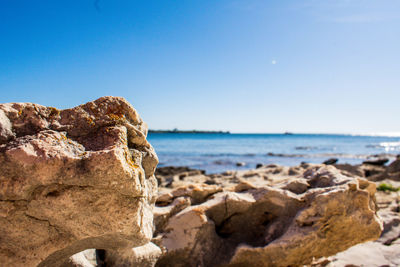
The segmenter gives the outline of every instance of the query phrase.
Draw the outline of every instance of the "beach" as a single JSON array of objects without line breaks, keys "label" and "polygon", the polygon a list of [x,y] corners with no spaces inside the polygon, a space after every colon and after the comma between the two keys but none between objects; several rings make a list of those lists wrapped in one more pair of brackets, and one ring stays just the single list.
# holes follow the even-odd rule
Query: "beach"
[{"label": "beach", "polygon": [[[342,164],[329,165],[304,163],[297,166],[282,166],[275,164],[260,165],[257,169],[228,171],[216,174],[208,174],[203,170],[198,170],[185,167],[162,167],[157,169],[156,174],[159,185],[159,196],[157,200],[155,212],[156,234],[152,241],[161,246],[169,243],[164,240],[169,238],[179,243],[184,242],[174,235],[177,229],[169,229],[166,221],[175,219],[175,214],[190,208],[212,201],[222,192],[244,192],[256,191],[261,188],[268,190],[275,188],[282,188],[299,195],[304,194],[318,183],[322,187],[334,186],[327,180],[342,175],[369,180],[372,183],[377,214],[383,221],[383,231],[378,239],[348,247],[343,251],[329,257],[315,258],[313,262],[304,261],[305,266],[398,266],[400,262],[400,190],[400,156],[394,161],[388,167],[377,160],[358,165]],[[207,255],[199,254],[178,256],[171,252],[162,256],[160,260],[160,266],[180,266],[179,262],[186,262],[190,258],[205,259]],[[255,219],[255,215],[247,214],[240,219],[249,222],[247,230],[240,227],[236,228],[233,224],[220,236],[227,238],[235,235],[236,231],[251,231],[250,221]],[[262,266],[286,266],[294,263],[285,261],[282,256],[275,262],[263,261]],[[340,244],[355,238],[354,233],[349,232],[341,238]],[[196,236],[196,242],[203,243],[203,247],[211,245]],[[255,264],[256,260],[242,262],[240,266]],[[317,179],[309,179],[315,172],[320,173]],[[273,244],[273,240],[280,237],[276,234],[268,241]],[[318,248],[323,242],[323,238],[315,244]],[[161,234],[165,231],[172,231],[172,235]],[[182,202],[184,198],[190,198],[189,203]],[[238,216],[241,212],[237,211],[230,216]],[[353,201],[346,204],[352,206],[357,204]],[[254,241],[255,237],[250,234],[248,238]],[[241,202],[245,203],[245,200],[237,200],[237,206]],[[274,227],[272,223],[268,222],[267,227]],[[240,225],[240,220],[235,220],[236,224]],[[194,247],[188,246],[192,252]],[[297,265],[302,261],[294,261]],[[302,258],[301,254],[294,257]],[[292,235],[293,243],[296,238]],[[171,265],[165,262],[173,262]],[[289,252],[295,254],[300,252]],[[251,243],[248,239],[246,242]]]},{"label": "beach", "polygon": [[[0,103],[0,231],[1,235],[0,250],[3,262],[9,266],[60,266],[65,267],[130,266],[150,267],[173,266],[343,266],[352,264],[358,266],[395,266],[400,264],[399,246],[400,226],[399,211],[400,163],[398,139],[394,137],[331,135],[268,134],[264,135],[217,133],[148,133],[147,126],[132,106],[122,97],[102,97],[96,100],[68,109],[61,110],[32,103]],[[288,159],[291,164],[281,164]],[[357,161],[351,165],[348,160]]]}]

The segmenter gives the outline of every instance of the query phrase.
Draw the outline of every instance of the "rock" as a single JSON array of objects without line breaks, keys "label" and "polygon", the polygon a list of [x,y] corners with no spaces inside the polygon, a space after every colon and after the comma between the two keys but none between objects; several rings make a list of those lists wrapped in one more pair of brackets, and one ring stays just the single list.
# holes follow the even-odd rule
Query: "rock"
[{"label": "rock", "polygon": [[359,244],[328,258],[323,260],[329,263],[322,266],[338,267],[341,266],[373,266],[377,267],[384,266],[400,266],[400,243],[395,242],[400,239],[400,219],[399,214],[385,210],[381,210],[378,212],[384,223],[384,229],[378,241]]},{"label": "rock", "polygon": [[[308,167],[296,183],[292,175],[288,180],[278,180],[280,187],[260,186],[241,181],[229,191],[216,192],[194,205],[187,206],[169,216],[165,216],[162,224],[157,227],[157,243],[165,252],[155,266],[297,266],[311,263],[312,259],[332,255],[359,243],[377,239],[382,231],[382,225],[376,214],[375,191],[375,184],[361,178],[354,178],[344,175],[333,166],[316,165]],[[166,211],[169,206],[163,207]]]},{"label": "rock", "polygon": [[381,166],[366,164],[364,164],[360,166],[360,170],[363,171],[364,175],[368,180],[375,181],[379,180],[381,176],[386,170],[387,169],[383,166]]},{"label": "rock", "polygon": [[400,181],[400,159],[397,159],[395,160],[385,168],[386,167],[379,166],[375,166],[378,168],[382,168],[382,170],[373,177],[371,178],[374,178],[370,180],[378,181],[382,181],[381,180],[387,179],[395,181]]},{"label": "rock", "polygon": [[154,224],[156,229],[155,234],[157,234],[157,231],[163,229],[165,224],[168,222],[169,218],[187,207],[191,205],[191,203],[190,198],[182,197],[178,197],[170,204],[172,205],[161,207],[155,207],[154,212]]},{"label": "rock", "polygon": [[194,173],[203,174],[206,172],[203,170],[198,170],[192,169],[188,167],[182,166],[168,166],[164,167],[161,167],[156,169],[155,174],[157,176],[172,176],[188,172],[192,174]]},{"label": "rock", "polygon": [[259,163],[256,165],[256,169],[261,168],[264,166],[263,164]]},{"label": "rock", "polygon": [[0,110],[0,144],[4,143],[13,138],[15,138],[15,134],[12,130],[12,125],[10,119],[8,118],[3,110]]},{"label": "rock", "polygon": [[362,164],[366,164],[370,165],[381,166],[385,165],[385,164],[390,161],[389,160],[388,158],[380,158],[376,159],[372,159],[364,161],[363,162]]},{"label": "rock", "polygon": [[212,179],[209,179],[207,180],[203,183],[210,185],[215,185],[216,183],[216,181]]},{"label": "rock", "polygon": [[242,177],[245,178],[258,177],[259,175],[260,174],[256,171],[250,170],[242,174]]},{"label": "rock", "polygon": [[90,249],[83,251],[76,254],[70,257],[66,262],[61,265],[61,267],[97,267],[99,262],[98,261],[96,251],[95,249]]},{"label": "rock", "polygon": [[158,259],[162,253],[161,249],[153,243],[151,242],[143,246],[116,251],[106,251],[105,260],[105,266],[122,266],[149,267],[153,267]]},{"label": "rock", "polygon": [[290,167],[288,171],[288,175],[293,176],[293,175],[297,175],[301,173],[301,169],[298,167]]},{"label": "rock", "polygon": [[198,184],[200,185],[191,185],[180,187],[171,192],[174,198],[181,197],[185,197],[190,198],[192,204],[196,204],[204,202],[209,196],[221,191],[222,191],[222,188],[216,185]]},{"label": "rock", "polygon": [[156,201],[157,206],[165,206],[172,202],[173,200],[173,195],[169,192],[167,193],[166,193],[159,195]]},{"label": "rock", "polygon": [[[209,196],[222,191],[221,187],[216,185],[198,184],[189,184],[189,185],[176,188],[172,191],[166,194],[163,194],[157,198],[157,205],[160,207],[159,203],[166,203],[166,204],[170,203],[175,199],[181,197],[189,198],[192,204],[196,204],[204,202]],[[161,205],[162,207],[166,205]]]},{"label": "rock", "polygon": [[386,175],[387,169],[385,166],[381,166],[369,164],[354,165],[346,164],[335,164],[335,168],[342,170],[343,174],[359,176],[360,177],[364,177],[371,181],[378,181],[386,179]]},{"label": "rock", "polygon": [[388,246],[390,245],[396,240],[400,238],[400,217],[398,212],[394,212],[387,210],[382,210],[378,213],[382,219],[384,223],[384,228],[380,238],[379,237],[378,242],[380,242],[384,245]]},{"label": "rock", "polygon": [[270,168],[280,168],[282,167],[276,164],[269,164],[265,167]]},{"label": "rock", "polygon": [[147,127],[130,104],[122,98],[112,97],[104,97],[74,108],[62,110],[29,103],[0,104],[0,258],[3,266],[57,266],[63,263],[72,255],[87,249],[121,249],[145,245],[152,237],[153,216],[152,211],[156,198],[157,186],[154,173],[158,160],[153,149],[146,139]]},{"label": "rock", "polygon": [[387,168],[387,171],[390,173],[395,173],[400,172],[400,158],[398,158],[390,164]]},{"label": "rock", "polygon": [[203,183],[209,178],[205,176],[205,170],[197,170],[182,166],[177,167],[171,166],[166,167],[158,168],[155,173],[159,186],[163,188],[167,187],[168,188],[174,188],[179,186],[183,183],[196,181],[198,183]]},{"label": "rock", "polygon": [[236,165],[238,167],[242,167],[246,165],[246,163],[242,162],[237,162]]},{"label": "rock", "polygon": [[307,190],[310,186],[307,181],[306,179],[296,179],[292,181],[291,181],[282,188],[290,191],[296,194],[301,194],[307,191]]},{"label": "rock", "polygon": [[243,181],[241,182],[235,186],[234,185],[233,191],[236,192],[240,192],[247,191],[247,190],[256,188],[255,186],[247,181]]},{"label": "rock", "polygon": [[[399,213],[400,211],[400,193],[399,191],[395,192],[391,191],[377,191],[376,195],[377,197],[377,204],[380,211],[381,213],[381,210],[386,210],[395,212]],[[391,181],[393,185],[391,186],[396,187],[400,187],[400,183]],[[392,185],[388,182],[391,180],[383,180],[382,184]]]},{"label": "rock", "polygon": [[311,165],[307,162],[303,161],[300,163],[300,167],[305,168],[307,168]]},{"label": "rock", "polygon": [[327,267],[358,266],[378,267],[389,266],[400,266],[400,244],[391,246],[383,246],[376,242],[368,242],[360,245],[354,246],[347,250],[343,252],[339,253],[333,257],[328,259],[330,263],[326,265],[322,265]]},{"label": "rock", "polygon": [[324,161],[323,164],[328,165],[332,165],[337,163],[338,161],[338,159],[336,158],[331,158],[329,159]]},{"label": "rock", "polygon": [[335,164],[335,167],[340,170],[342,170],[344,174],[349,176],[353,175],[361,177],[364,177],[364,172],[359,165],[341,164]]}]

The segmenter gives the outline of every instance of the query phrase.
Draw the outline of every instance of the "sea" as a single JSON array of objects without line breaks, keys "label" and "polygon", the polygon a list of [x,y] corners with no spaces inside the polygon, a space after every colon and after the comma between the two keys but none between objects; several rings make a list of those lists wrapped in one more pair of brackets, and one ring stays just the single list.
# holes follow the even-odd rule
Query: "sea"
[{"label": "sea", "polygon": [[372,158],[377,155],[394,160],[400,152],[400,136],[379,136],[332,134],[238,134],[213,133],[149,133],[148,140],[153,146],[159,158],[159,167],[168,166],[186,166],[191,168],[204,170],[208,173],[218,173],[233,170],[242,170],[255,168],[257,164],[276,164],[290,166],[295,166],[302,162],[313,163],[321,163],[330,158],[337,158],[339,163],[359,164],[363,161]]}]

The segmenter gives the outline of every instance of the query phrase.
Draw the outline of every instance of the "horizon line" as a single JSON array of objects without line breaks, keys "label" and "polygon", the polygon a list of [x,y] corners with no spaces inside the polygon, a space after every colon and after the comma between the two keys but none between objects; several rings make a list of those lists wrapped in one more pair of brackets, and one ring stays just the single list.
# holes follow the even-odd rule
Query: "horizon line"
[{"label": "horizon line", "polygon": [[[400,137],[400,132],[383,132],[361,133],[338,132],[296,132],[292,131],[272,132],[240,132],[225,130],[209,130],[189,129],[191,130],[183,129],[177,129],[178,132],[181,131],[207,132],[214,133],[223,133],[221,132],[232,134],[266,134],[299,135],[338,135],[355,136],[359,136],[382,137]],[[171,133],[174,129],[170,130],[156,129],[147,129],[150,131],[171,131]]]}]

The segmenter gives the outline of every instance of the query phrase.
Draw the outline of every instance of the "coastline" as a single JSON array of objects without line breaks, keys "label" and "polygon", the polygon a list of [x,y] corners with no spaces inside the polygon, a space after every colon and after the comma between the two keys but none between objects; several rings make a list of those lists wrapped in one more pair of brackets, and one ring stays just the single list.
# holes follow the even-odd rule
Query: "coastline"
[{"label": "coastline", "polygon": [[[400,220],[399,216],[400,157],[390,154],[373,153],[354,166],[327,155],[360,154],[392,147],[394,152],[398,151],[398,139],[284,135],[266,136],[219,134],[157,134],[146,140],[146,125],[123,98],[104,97],[71,109],[61,110],[30,103],[1,104],[3,129],[0,142],[1,148],[2,191],[1,210],[4,224],[0,226],[4,239],[1,246],[6,266],[62,266],[66,263],[94,260],[112,266],[301,266],[309,264],[316,266],[330,266],[344,257],[334,254],[343,253],[351,254],[351,260],[360,253],[358,245],[369,254],[385,256],[376,261],[375,266],[400,264]],[[224,170],[213,173],[198,168],[157,166],[160,158],[163,162],[168,154],[174,165],[197,158],[205,166],[222,166]],[[276,159],[301,159],[314,155],[317,163],[303,162],[294,166],[273,164]],[[304,158],[287,156],[302,153]],[[364,262],[360,259],[348,264]],[[233,165],[238,170],[227,170]],[[254,165],[249,164],[248,159],[252,159]]]},{"label": "coastline", "polygon": [[296,166],[302,162],[313,163],[321,163],[331,158],[337,158],[339,163],[360,164],[366,160],[382,157],[388,158],[391,162],[400,152],[400,145],[399,138],[393,137],[376,137],[337,135],[302,135],[296,134],[292,135],[276,134],[222,134],[158,133],[148,135],[148,139],[157,152],[160,167],[167,166],[186,166],[197,169],[203,169],[210,173],[217,173],[229,170],[241,170],[254,168],[259,164],[278,164],[288,166]]},{"label": "coastline", "polygon": [[[236,169],[228,170],[218,173],[209,173],[203,169],[192,168],[189,166],[157,166],[155,173],[161,189],[170,188],[174,188],[182,184],[193,183],[219,184],[226,187],[226,183],[229,179],[223,176],[234,176],[240,178],[248,178],[253,174],[257,177],[264,177],[264,180],[272,179],[272,181],[282,179],[279,177],[285,177],[292,180],[302,173],[298,170],[309,168],[311,166],[331,166],[348,175],[363,178],[378,184],[383,181],[388,181],[395,184],[400,183],[400,155],[393,155],[392,158],[380,157],[373,154],[360,164],[355,164],[339,163],[334,157],[318,164],[314,163],[308,163],[304,162],[295,166],[288,166],[277,164],[259,164],[254,168],[240,169],[239,163]],[[221,180],[216,180],[216,178],[221,178]],[[215,181],[209,181],[210,179]]]}]

